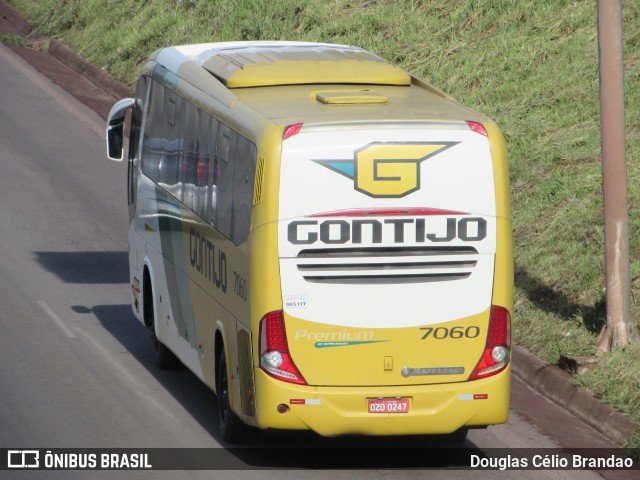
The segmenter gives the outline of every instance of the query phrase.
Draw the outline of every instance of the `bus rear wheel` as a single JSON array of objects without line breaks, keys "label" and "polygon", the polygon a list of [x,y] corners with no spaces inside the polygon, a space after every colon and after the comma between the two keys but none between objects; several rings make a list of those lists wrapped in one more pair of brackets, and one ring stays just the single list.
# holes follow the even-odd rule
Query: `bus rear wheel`
[{"label": "bus rear wheel", "polygon": [[232,444],[245,442],[248,438],[249,427],[244,424],[235,414],[232,410],[230,405],[229,386],[226,358],[224,349],[222,349],[219,357],[217,375],[217,397],[219,426],[222,439],[226,442]]},{"label": "bus rear wheel", "polygon": [[154,349],[154,363],[156,367],[162,370],[167,370],[175,368],[179,366],[180,362],[176,356],[157,338],[155,330],[155,318],[153,296],[153,292],[150,285],[150,281],[145,281],[143,296],[143,310],[144,322],[151,331],[151,336]]},{"label": "bus rear wheel", "polygon": [[162,343],[153,332],[152,335],[152,340],[154,347],[154,365],[161,370],[170,370],[176,368],[180,365],[180,362],[173,352]]}]

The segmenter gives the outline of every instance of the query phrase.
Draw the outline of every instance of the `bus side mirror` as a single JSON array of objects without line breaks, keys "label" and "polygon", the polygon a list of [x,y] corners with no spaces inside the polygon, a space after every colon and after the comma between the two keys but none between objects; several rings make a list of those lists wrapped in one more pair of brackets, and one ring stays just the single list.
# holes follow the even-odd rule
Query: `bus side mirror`
[{"label": "bus side mirror", "polygon": [[124,157],[124,128],[126,111],[133,107],[135,103],[135,99],[131,98],[126,98],[119,101],[111,108],[107,121],[106,133],[107,155],[110,160],[118,161],[122,161]]}]

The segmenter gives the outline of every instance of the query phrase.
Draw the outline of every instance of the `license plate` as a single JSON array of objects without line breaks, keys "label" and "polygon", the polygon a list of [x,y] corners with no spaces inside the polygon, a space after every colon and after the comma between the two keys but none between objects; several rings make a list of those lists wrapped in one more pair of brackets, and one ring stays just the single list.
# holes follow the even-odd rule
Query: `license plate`
[{"label": "license plate", "polygon": [[408,413],[409,409],[409,398],[367,398],[368,413]]}]

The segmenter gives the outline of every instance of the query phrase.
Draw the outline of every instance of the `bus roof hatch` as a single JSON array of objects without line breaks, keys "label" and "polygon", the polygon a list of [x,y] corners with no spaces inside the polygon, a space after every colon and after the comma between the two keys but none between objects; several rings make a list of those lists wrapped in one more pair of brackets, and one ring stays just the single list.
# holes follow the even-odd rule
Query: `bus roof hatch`
[{"label": "bus roof hatch", "polygon": [[229,88],[257,87],[281,85],[322,84],[364,84],[387,85],[411,85],[411,77],[405,71],[366,51],[355,47],[318,44],[273,43],[241,45],[217,50],[210,50],[208,58],[200,59],[202,67],[211,73]]}]

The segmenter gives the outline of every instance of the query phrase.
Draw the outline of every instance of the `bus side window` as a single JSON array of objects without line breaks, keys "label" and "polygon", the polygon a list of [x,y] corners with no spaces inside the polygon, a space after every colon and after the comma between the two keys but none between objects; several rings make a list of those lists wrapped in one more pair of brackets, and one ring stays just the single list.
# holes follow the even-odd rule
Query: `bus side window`
[{"label": "bus side window", "polygon": [[234,213],[232,241],[237,245],[243,243],[246,239],[250,229],[252,201],[253,195],[257,153],[255,145],[250,142],[239,134],[237,138],[234,158],[235,162],[233,197],[233,207]]},{"label": "bus side window", "polygon": [[206,184],[208,188],[205,192],[206,205],[202,217],[210,222],[215,227],[215,214],[217,206],[217,177],[218,173],[215,158],[215,144],[219,122],[214,118],[209,115],[205,115],[209,118],[209,126],[208,130],[209,136],[209,141],[207,145],[207,166],[208,164]]},{"label": "bus side window", "polygon": [[179,175],[180,157],[182,146],[180,131],[182,122],[182,106],[183,102],[182,98],[172,91],[165,88],[164,97],[164,106],[162,128],[162,143],[161,158],[159,166],[158,183],[170,193],[178,198],[181,196],[181,175]]},{"label": "bus side window", "polygon": [[185,205],[193,210],[196,204],[196,185],[197,159],[200,152],[200,147],[197,136],[198,132],[198,121],[199,111],[195,106],[187,102],[184,109],[183,136],[183,151],[181,169],[180,173],[183,184],[182,195],[181,199]]},{"label": "bus side window", "polygon": [[212,136],[211,129],[211,117],[198,109],[197,145],[196,146],[197,153],[195,161],[196,165],[195,188],[196,192],[195,197],[195,203],[193,209],[201,218],[209,218],[210,214],[210,210],[211,170],[211,140]]},{"label": "bus side window", "polygon": [[224,124],[219,124],[216,137],[216,147],[214,159],[214,169],[216,173],[216,207],[215,214],[212,214],[216,228],[221,233],[228,238],[231,238],[233,213],[233,183],[234,167],[233,156],[237,134]]},{"label": "bus side window", "polygon": [[144,111],[143,109],[146,98],[147,88],[147,77],[143,76],[139,80],[137,84],[135,98],[135,103],[132,112],[129,140],[129,159],[137,159],[139,154],[140,142],[140,133]]},{"label": "bus side window", "polygon": [[156,82],[152,82],[147,107],[147,117],[144,134],[142,155],[141,162],[142,172],[152,180],[158,184],[162,145],[162,132],[163,118],[164,88]]},{"label": "bus side window", "polygon": [[[135,203],[136,195],[138,172],[138,164],[140,144],[140,136],[144,112],[144,106],[147,99],[147,76],[142,76],[138,81],[136,89],[135,102],[133,109],[132,109],[129,138],[129,142],[128,189],[128,203],[131,207]],[[133,218],[133,208],[129,208],[130,218]]]}]

